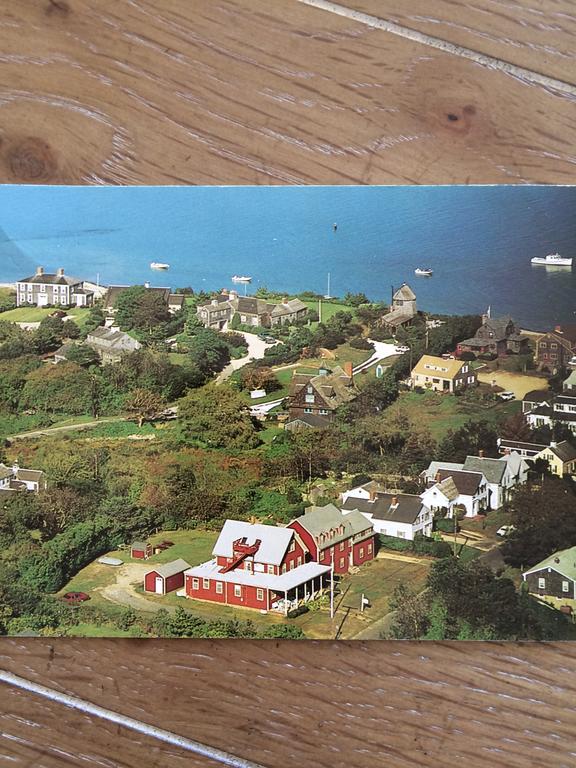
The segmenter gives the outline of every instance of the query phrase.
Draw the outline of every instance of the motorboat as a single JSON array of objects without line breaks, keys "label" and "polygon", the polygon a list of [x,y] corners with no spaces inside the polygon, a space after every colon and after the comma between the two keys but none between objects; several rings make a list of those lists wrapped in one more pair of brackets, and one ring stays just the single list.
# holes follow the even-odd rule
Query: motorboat
[{"label": "motorboat", "polygon": [[231,279],[232,279],[232,282],[237,283],[249,283],[252,281],[252,277],[248,276],[233,275]]},{"label": "motorboat", "polygon": [[530,262],[533,264],[549,266],[572,266],[572,257],[562,257],[560,254],[556,253],[554,254],[550,254],[544,257],[533,257]]},{"label": "motorboat", "polygon": [[167,263],[155,262],[151,262],[150,264],[150,268],[152,269],[161,270],[165,270],[169,269],[170,265]]},{"label": "motorboat", "polygon": [[432,276],[434,271],[430,268],[416,268],[414,271],[416,275],[423,276]]}]

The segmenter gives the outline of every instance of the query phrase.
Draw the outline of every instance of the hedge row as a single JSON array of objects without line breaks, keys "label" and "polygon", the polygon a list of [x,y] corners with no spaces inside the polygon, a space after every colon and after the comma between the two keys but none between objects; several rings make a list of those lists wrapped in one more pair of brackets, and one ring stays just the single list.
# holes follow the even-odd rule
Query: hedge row
[{"label": "hedge row", "polygon": [[413,541],[380,534],[379,536],[380,546],[385,549],[404,552],[413,552],[417,554],[424,554],[439,558],[448,557],[451,553],[451,547],[447,542],[435,540],[421,536],[417,536]]}]

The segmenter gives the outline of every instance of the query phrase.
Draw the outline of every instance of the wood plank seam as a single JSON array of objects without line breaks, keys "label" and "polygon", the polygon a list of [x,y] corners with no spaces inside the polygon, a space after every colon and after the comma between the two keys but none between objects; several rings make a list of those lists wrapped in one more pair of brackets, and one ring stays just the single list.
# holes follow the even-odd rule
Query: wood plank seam
[{"label": "wood plank seam", "polygon": [[230,768],[265,768],[260,764],[241,758],[219,749],[179,735],[94,704],[78,697],[70,695],[31,681],[5,670],[0,670],[0,682],[26,691],[62,705],[116,724],[120,726],[185,750],[205,757]]},{"label": "wood plank seam", "polygon": [[297,0],[299,3],[338,15],[379,30],[387,32],[442,51],[454,55],[471,60],[487,68],[503,72],[525,82],[542,86],[551,91],[558,92],[572,96],[576,96],[576,85],[559,79],[550,77],[536,71],[519,66],[512,63],[448,41],[418,31],[391,21],[349,8],[329,0]]}]

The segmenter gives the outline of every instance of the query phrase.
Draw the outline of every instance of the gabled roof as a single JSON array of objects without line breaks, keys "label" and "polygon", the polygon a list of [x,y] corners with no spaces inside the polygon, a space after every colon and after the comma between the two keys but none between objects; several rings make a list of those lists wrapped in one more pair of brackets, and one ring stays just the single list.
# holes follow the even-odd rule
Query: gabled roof
[{"label": "gabled roof", "polygon": [[416,295],[415,294],[408,284],[403,283],[401,287],[395,291],[393,295],[393,300],[412,301],[416,299]]},{"label": "gabled roof", "polygon": [[307,305],[299,299],[292,299],[276,304],[270,304],[271,315],[274,317],[290,314],[308,309]]},{"label": "gabled roof", "polygon": [[412,375],[417,375],[429,376],[451,380],[460,374],[461,370],[464,365],[469,365],[468,361],[456,360],[447,360],[443,358],[430,355],[423,355],[412,370]]},{"label": "gabled roof", "polygon": [[0,463],[0,480],[2,480],[13,476],[14,475],[14,471],[12,467],[9,467],[2,463]]},{"label": "gabled roof", "polygon": [[228,558],[233,557],[233,542],[244,537],[247,544],[252,544],[259,539],[261,543],[255,557],[257,561],[269,564],[280,565],[294,535],[293,529],[234,520],[226,520],[213,549],[213,555]]},{"label": "gabled roof", "polygon": [[83,282],[80,278],[76,278],[63,274],[44,273],[40,274],[36,274],[19,280],[18,282],[44,285],[63,285],[74,286],[82,283]]},{"label": "gabled roof", "polygon": [[315,506],[307,507],[304,514],[292,521],[298,523],[304,528],[315,538],[343,526],[343,533],[335,535],[329,539],[329,546],[344,540],[356,534],[371,528],[370,524],[360,512],[353,511],[345,515],[333,504],[328,504],[322,507]]},{"label": "gabled roof", "polygon": [[326,574],[330,571],[330,565],[321,565],[312,561],[303,564],[281,575],[277,575],[245,570],[238,568],[223,574],[216,560],[212,560],[186,570],[184,575],[197,578],[209,578],[221,582],[246,585],[259,588],[270,589],[280,593],[288,591],[317,577]]},{"label": "gabled roof", "polygon": [[150,546],[150,543],[141,540],[137,540],[131,543],[131,549],[145,550],[146,548]]},{"label": "gabled roof", "polygon": [[355,399],[359,393],[352,379],[340,366],[336,366],[331,372],[326,375],[301,374],[295,373],[292,378],[290,385],[290,396],[294,397],[304,386],[311,385],[324,400],[334,409],[343,404]]},{"label": "gabled roof", "polygon": [[555,444],[552,443],[541,451],[550,451],[556,455],[563,463],[570,462],[576,460],[576,448],[572,443],[567,440]]},{"label": "gabled roof", "polygon": [[300,424],[306,427],[319,429],[326,428],[331,425],[330,419],[325,416],[314,414],[304,414],[285,423],[285,428],[288,428],[292,425]]},{"label": "gabled roof", "polygon": [[463,470],[463,463],[436,461],[432,461],[429,465],[427,469],[422,472],[421,475],[429,479],[434,479],[439,470],[447,469],[450,470]]},{"label": "gabled roof", "polygon": [[566,388],[576,388],[576,369],[573,369],[570,374],[563,382],[563,387]]},{"label": "gabled roof", "polygon": [[503,438],[499,438],[498,443],[500,450],[508,449],[511,451],[522,451],[535,454],[540,452],[543,449],[547,447],[545,444],[539,444]]},{"label": "gabled roof", "polygon": [[482,473],[488,482],[494,484],[500,484],[508,465],[503,459],[504,457],[498,459],[475,456],[467,456],[463,466],[464,470]]},{"label": "gabled roof", "polygon": [[434,486],[437,490],[441,492],[449,501],[455,501],[460,494],[452,477],[448,476],[442,481]]},{"label": "gabled roof", "polygon": [[523,572],[523,576],[545,569],[549,567],[557,571],[566,577],[572,580],[576,580],[576,546],[563,550],[559,551],[551,555],[547,558],[541,561],[528,570]]},{"label": "gabled roof", "polygon": [[468,471],[440,469],[437,474],[440,484],[447,478],[451,477],[460,495],[474,496],[478,491],[483,479],[483,474],[479,472],[472,472]]},{"label": "gabled roof", "polygon": [[40,470],[26,469],[18,468],[16,471],[16,477],[18,480],[32,482],[40,482],[44,477],[45,473]]},{"label": "gabled roof", "polygon": [[[556,326],[553,330],[548,331],[545,335],[551,335],[568,340],[572,344],[576,344],[576,324],[564,324]],[[540,341],[542,337],[541,337],[537,340]]]},{"label": "gabled roof", "polygon": [[[106,308],[110,308],[114,307],[117,299],[120,294],[133,286],[127,285],[113,285],[109,286],[104,298],[104,303]],[[160,294],[166,303],[168,305],[168,298],[171,292],[169,287],[161,287],[143,286],[148,292]]]},{"label": "gabled roof", "polygon": [[[424,507],[420,496],[411,494],[393,494],[380,492],[374,501],[359,498],[349,497],[343,505],[344,510],[357,510],[365,514],[370,514],[374,519],[386,521],[413,524]],[[396,498],[396,503],[392,504],[393,498]]]},{"label": "gabled roof", "polygon": [[528,402],[535,403],[546,402],[550,400],[551,394],[548,390],[544,389],[539,389],[535,390],[532,390],[526,393],[522,399],[523,402]]},{"label": "gabled roof", "polygon": [[150,569],[147,573],[154,572],[165,578],[169,577],[182,572],[191,567],[184,559],[177,559],[168,563],[156,566]]}]

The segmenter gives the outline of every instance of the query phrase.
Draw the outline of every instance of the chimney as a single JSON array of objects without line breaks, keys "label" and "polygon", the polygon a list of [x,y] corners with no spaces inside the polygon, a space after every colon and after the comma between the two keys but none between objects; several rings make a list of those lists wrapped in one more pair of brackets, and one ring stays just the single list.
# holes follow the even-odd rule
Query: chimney
[{"label": "chimney", "polygon": [[234,299],[238,297],[238,292],[235,290],[230,290],[228,296],[229,294],[229,299]]},{"label": "chimney", "polygon": [[44,269],[42,266],[38,266],[36,269],[36,273],[35,271],[36,276],[40,276],[44,274]]},{"label": "chimney", "polygon": [[557,442],[555,441],[551,441],[549,447],[552,448],[556,448],[557,444]]},{"label": "chimney", "polygon": [[144,283],[144,287],[147,289],[151,288],[150,287],[150,283],[151,282],[147,281]]},{"label": "chimney", "polygon": [[391,506],[393,507],[397,507],[398,505],[398,497],[396,496],[392,496],[391,502]]},{"label": "chimney", "polygon": [[346,375],[351,379],[353,379],[353,365],[351,361],[346,361],[343,365],[343,369]]},{"label": "chimney", "polygon": [[57,269],[57,277],[63,277],[65,273],[64,268],[63,269],[62,267]]},{"label": "chimney", "polygon": [[479,459],[480,458],[484,458],[484,450],[482,449],[481,448],[478,452]]},{"label": "chimney", "polygon": [[217,299],[212,299],[211,301],[211,305],[213,306],[217,306],[219,302],[218,301]]},{"label": "chimney", "polygon": [[369,500],[373,502],[376,498],[376,493],[374,489],[370,489],[369,494]]},{"label": "chimney", "polygon": [[560,325],[556,325],[554,328],[554,331],[559,334],[562,334],[563,332],[562,328]]},{"label": "chimney", "polygon": [[439,483],[441,480],[441,478],[440,471],[437,471],[434,478],[435,482]]}]

